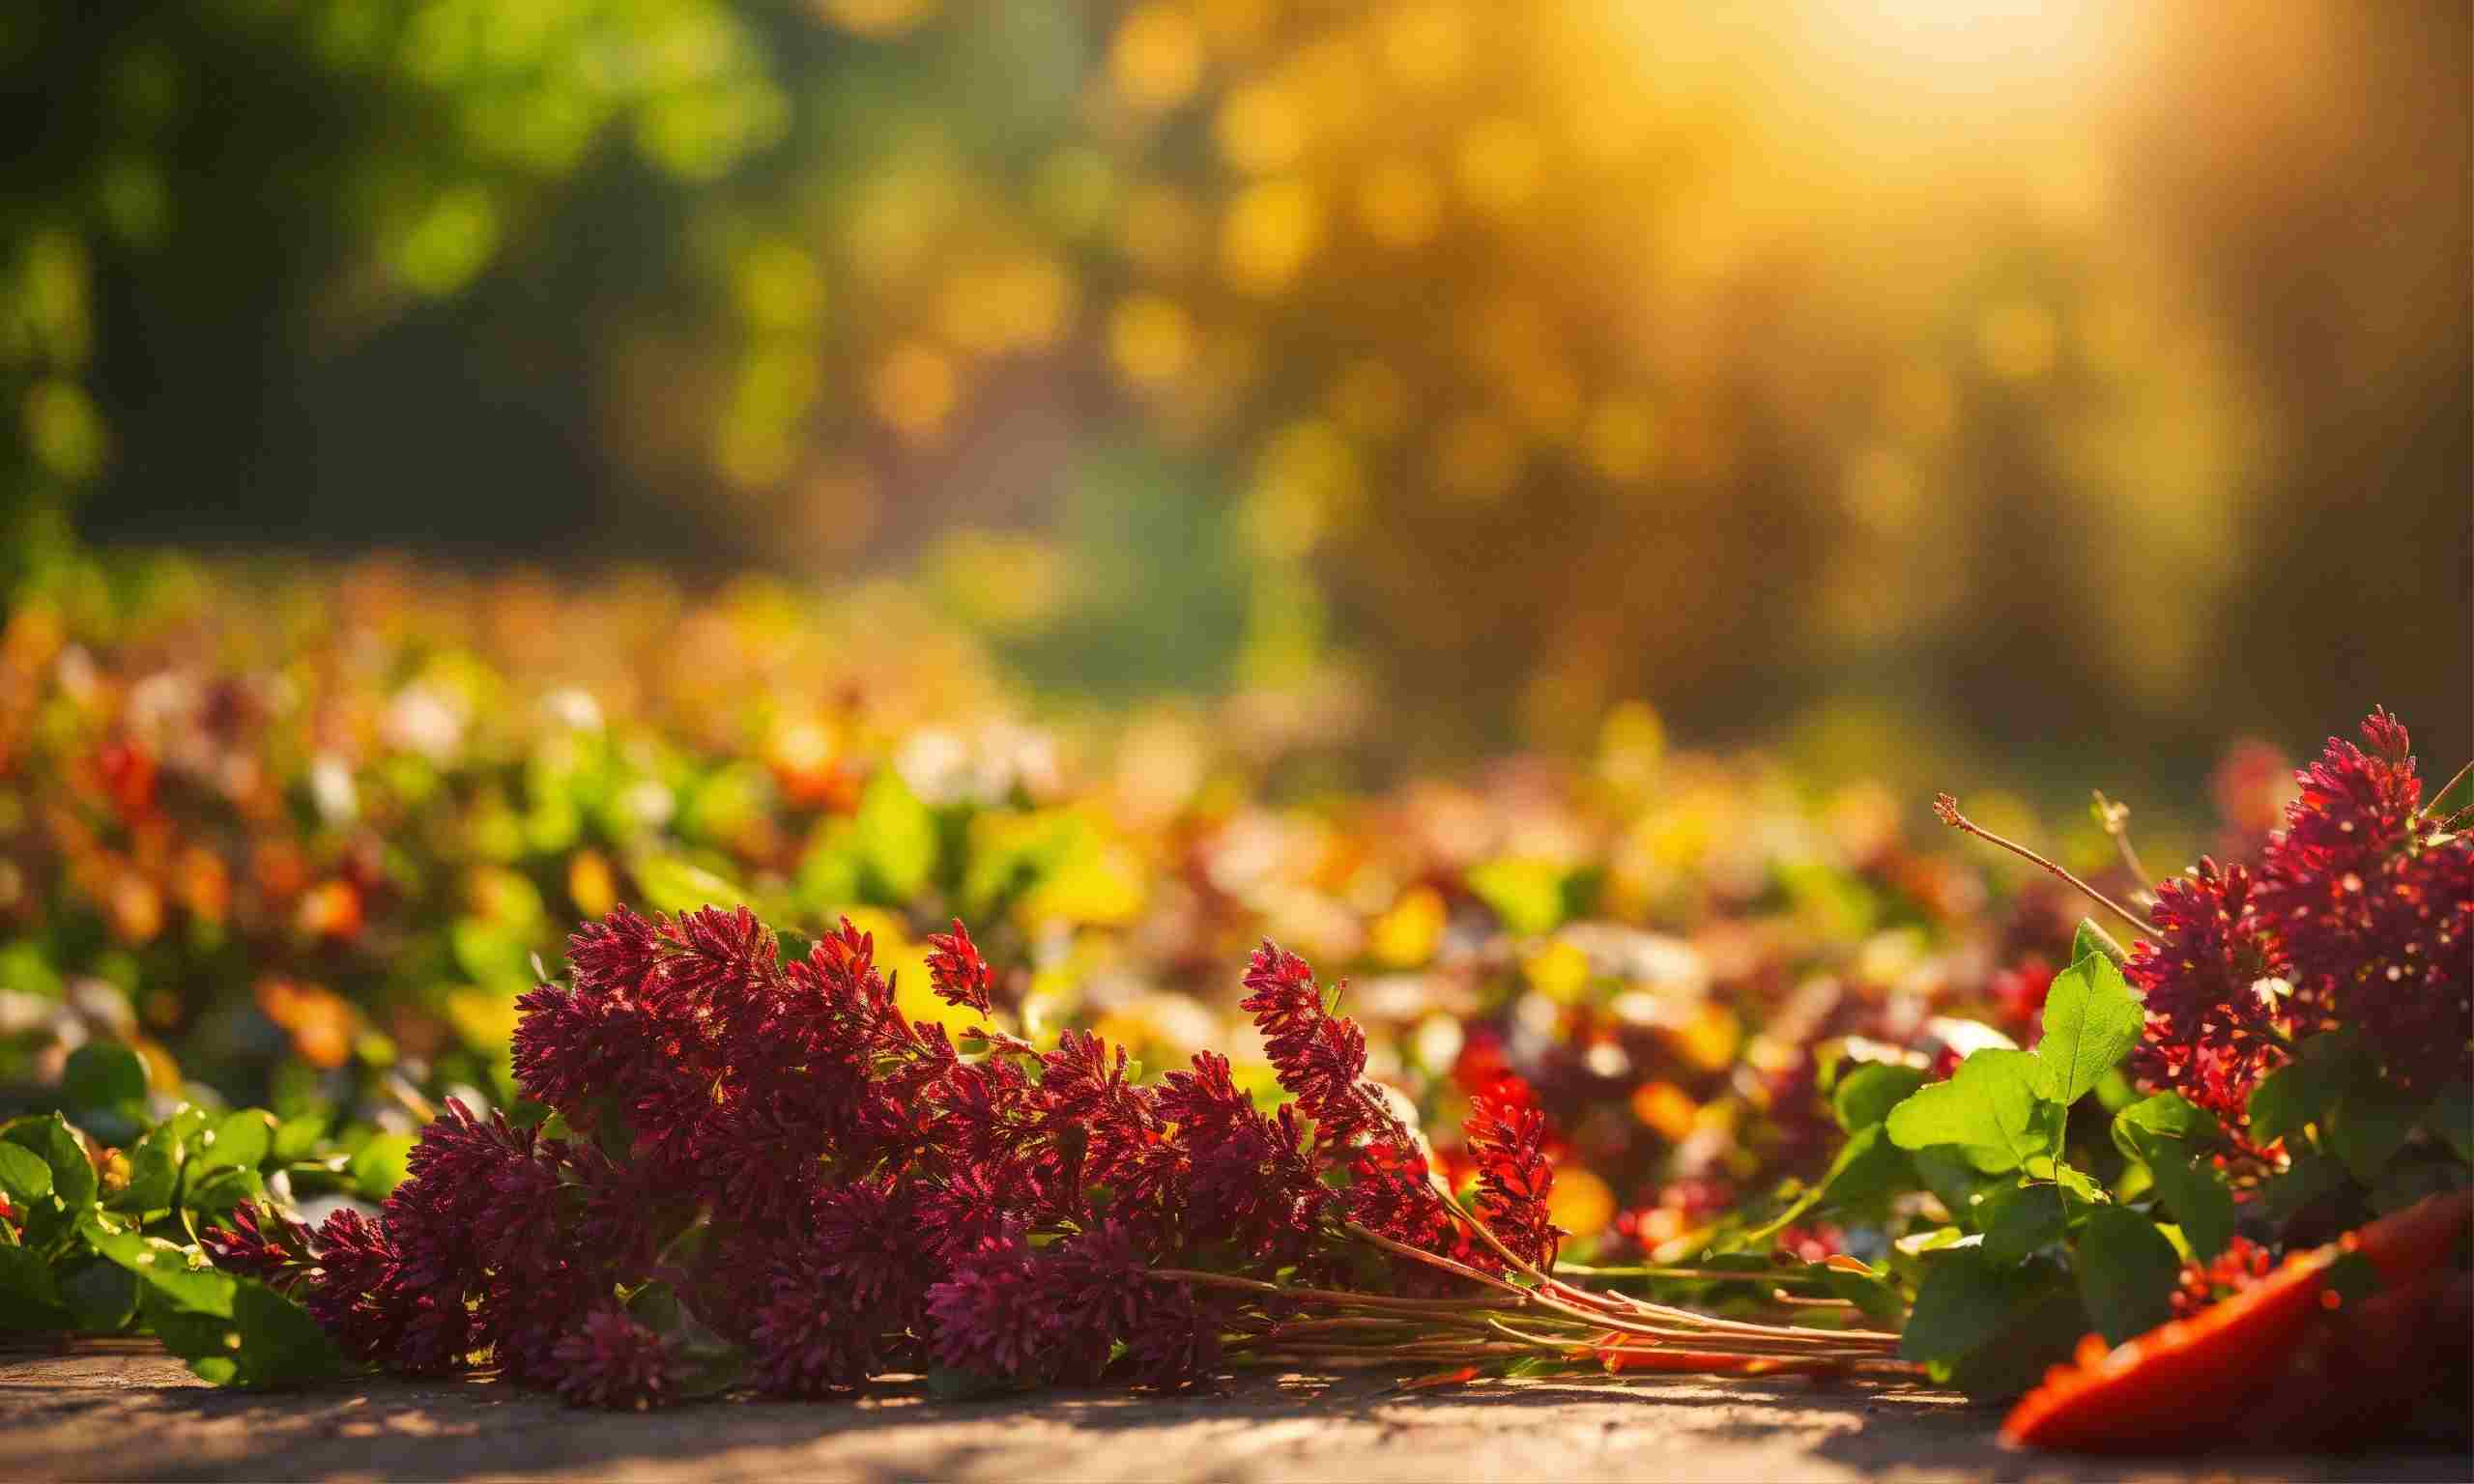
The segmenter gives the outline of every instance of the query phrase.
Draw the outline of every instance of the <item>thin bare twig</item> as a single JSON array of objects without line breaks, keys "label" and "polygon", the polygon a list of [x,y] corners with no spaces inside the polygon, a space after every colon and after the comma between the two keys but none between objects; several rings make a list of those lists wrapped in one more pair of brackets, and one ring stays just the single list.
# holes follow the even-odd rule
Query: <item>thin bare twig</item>
[{"label": "thin bare twig", "polygon": [[1937,814],[1944,823],[2020,856],[2066,882],[2083,894],[2114,913],[2143,933],[2152,931],[2151,925],[2057,864],[2028,847],[1979,826],[1960,813],[1955,797],[1946,793],[1937,795],[1934,807]]}]

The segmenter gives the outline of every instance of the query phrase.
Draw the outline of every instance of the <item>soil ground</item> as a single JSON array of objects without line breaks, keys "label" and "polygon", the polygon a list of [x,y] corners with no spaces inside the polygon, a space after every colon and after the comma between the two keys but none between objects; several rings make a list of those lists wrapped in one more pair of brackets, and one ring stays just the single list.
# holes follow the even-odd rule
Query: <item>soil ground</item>
[{"label": "soil ground", "polygon": [[91,1348],[64,1354],[0,1354],[0,1477],[33,1479],[510,1478],[692,1481],[844,1479],[1341,1480],[1354,1484],[1453,1479],[1702,1481],[1886,1480],[2463,1480],[2474,1476],[2474,1457],[2429,1451],[2328,1459],[2085,1460],[2004,1452],[1994,1438],[1999,1414],[1941,1393],[1843,1384],[1651,1382],[1613,1385],[1538,1382],[1403,1393],[1387,1378],[1250,1378],[1204,1396],[1165,1399],[1085,1391],[957,1403],[893,1383],[853,1403],[721,1403],[621,1415],[562,1410],[553,1399],[486,1382],[364,1382],[278,1396],[208,1387],[159,1352]]}]

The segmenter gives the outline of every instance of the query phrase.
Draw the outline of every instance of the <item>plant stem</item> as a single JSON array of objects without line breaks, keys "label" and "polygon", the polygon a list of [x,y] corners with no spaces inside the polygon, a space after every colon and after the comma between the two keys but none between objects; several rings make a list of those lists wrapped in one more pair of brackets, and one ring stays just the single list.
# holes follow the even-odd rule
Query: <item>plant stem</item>
[{"label": "plant stem", "polygon": [[1979,826],[1959,812],[1955,798],[1945,793],[1936,796],[1935,813],[1944,823],[2020,856],[2066,882],[2084,895],[2114,912],[2143,933],[2153,931],[2152,926],[2062,867],[2028,847]]}]

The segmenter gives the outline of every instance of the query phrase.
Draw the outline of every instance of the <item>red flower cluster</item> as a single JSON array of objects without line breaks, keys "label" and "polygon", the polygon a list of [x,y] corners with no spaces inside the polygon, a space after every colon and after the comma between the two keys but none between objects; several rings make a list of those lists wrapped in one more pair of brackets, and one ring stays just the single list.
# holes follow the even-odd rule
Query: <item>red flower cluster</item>
[{"label": "red flower cluster", "polygon": [[2405,728],[2392,715],[2375,710],[2360,728],[2365,747],[2331,738],[2319,760],[2297,775],[2300,791],[2254,870],[2203,860],[2192,875],[2160,884],[2151,916],[2159,937],[2137,944],[2128,975],[2144,992],[2151,1024],[2137,1065],[2143,1074],[2226,1115],[2238,1115],[2257,1078],[2283,1059],[2282,1041],[2344,1025],[2362,1031],[2391,1075],[2409,1087],[2442,1081],[2464,1070],[2474,1047],[2474,839],[2448,835],[2420,810],[2423,787]]},{"label": "red flower cluster", "polygon": [[[581,1404],[641,1408],[677,1394],[685,1330],[665,1331],[620,1299],[666,1292],[701,1337],[737,1347],[753,1385],[778,1396],[827,1394],[884,1372],[940,1366],[995,1381],[1190,1384],[1214,1371],[1236,1305],[1223,1289],[1155,1274],[1168,1268],[1268,1279],[1288,1269],[1336,1279],[1366,1270],[1343,1224],[1500,1271],[1431,1180],[1424,1147],[1365,1076],[1363,1033],[1329,1011],[1307,964],[1266,942],[1249,966],[1247,998],[1291,1102],[1262,1112],[1208,1051],[1151,1086],[1132,1082],[1124,1050],[1073,1032],[1048,1052],[986,1026],[963,1038],[989,1050],[966,1057],[938,1026],[910,1023],[874,961],[872,940],[847,924],[793,962],[748,912],[708,909],[663,921],[619,910],[571,940],[572,986],[543,985],[524,997],[514,1049],[517,1081],[556,1121],[527,1127],[446,1104],[375,1223],[342,1211],[316,1229],[245,1206],[206,1242],[218,1263],[292,1292],[358,1360],[430,1374],[483,1362]],[[1506,1250],[1534,1265],[1553,1260],[1541,1116],[1488,1105],[1469,1127],[1483,1216]],[[932,986],[948,1003],[988,1012],[992,976],[960,923],[933,941]],[[1419,1264],[1390,1280],[1404,1287],[1437,1270]]]}]

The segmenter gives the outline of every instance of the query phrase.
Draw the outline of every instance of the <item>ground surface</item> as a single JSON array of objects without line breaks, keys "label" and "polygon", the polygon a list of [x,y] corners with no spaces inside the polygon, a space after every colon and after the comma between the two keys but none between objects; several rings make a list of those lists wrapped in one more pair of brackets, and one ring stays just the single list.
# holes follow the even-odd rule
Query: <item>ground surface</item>
[{"label": "ground surface", "polygon": [[1649,1480],[2265,1479],[2461,1480],[2474,1476],[2474,1459],[2428,1452],[2335,1460],[2084,1461],[2006,1453],[1994,1441],[1998,1413],[1933,1393],[1790,1384],[1656,1382],[1613,1387],[1538,1383],[1402,1394],[1378,1378],[1241,1382],[1215,1395],[1166,1401],[1095,1392],[947,1403],[894,1384],[855,1404],[710,1404],[647,1414],[586,1413],[492,1383],[362,1383],[275,1397],[209,1388],[160,1354],[129,1349],[63,1355],[0,1354],[0,1477],[56,1479],[537,1478],[640,1480],[970,1479],[1213,1480]]}]

